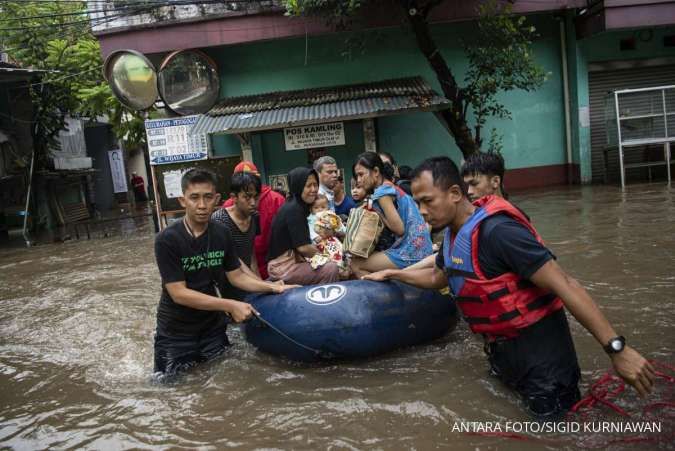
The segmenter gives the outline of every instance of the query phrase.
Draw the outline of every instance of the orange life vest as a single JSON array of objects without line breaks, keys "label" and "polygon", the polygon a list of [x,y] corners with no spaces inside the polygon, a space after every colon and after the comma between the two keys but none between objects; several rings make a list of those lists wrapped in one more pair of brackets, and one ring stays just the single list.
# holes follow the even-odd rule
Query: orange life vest
[{"label": "orange life vest", "polygon": [[491,339],[498,336],[511,338],[517,336],[520,329],[530,326],[546,316],[562,308],[562,301],[553,293],[538,287],[514,273],[505,273],[489,280],[480,269],[478,258],[480,224],[487,218],[496,214],[507,214],[525,227],[543,244],[542,239],[521,211],[500,197],[491,195],[482,198],[473,203],[477,207],[474,213],[455,236],[447,229],[443,247],[444,264],[450,288],[460,309],[473,332],[485,334]]}]

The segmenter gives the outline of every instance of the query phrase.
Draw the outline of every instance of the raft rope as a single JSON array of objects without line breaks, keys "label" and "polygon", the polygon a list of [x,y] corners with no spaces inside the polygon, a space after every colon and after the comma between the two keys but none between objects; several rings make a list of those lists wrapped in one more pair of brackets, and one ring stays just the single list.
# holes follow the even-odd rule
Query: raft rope
[{"label": "raft rope", "polygon": [[[615,398],[625,391],[625,384],[624,380],[617,376],[611,370],[606,372],[603,376],[592,385],[587,395],[575,404],[568,413],[568,415],[578,412],[583,415],[587,413],[583,409],[589,410],[599,403],[608,407],[624,417],[631,417],[630,413],[618,406],[610,400]],[[662,371],[657,370],[654,374],[669,384],[669,401],[653,402],[644,407],[642,412],[642,416],[657,408],[675,408],[675,401],[673,401],[673,389],[675,382],[675,376],[667,374]],[[649,362],[655,367],[661,368],[675,374],[675,367],[666,364],[652,360]],[[615,387],[611,386],[615,383]]]},{"label": "raft rope", "polygon": [[[570,408],[567,414],[567,419],[571,419],[574,414],[578,414],[585,418],[594,407],[604,405],[623,417],[631,417],[632,415],[612,401],[625,391],[625,384],[624,380],[609,370],[594,383],[590,387],[587,395]],[[569,444],[585,448],[604,448],[611,444],[624,443],[653,442],[670,441],[675,437],[671,434],[666,437],[627,437],[591,445],[581,442],[573,443],[569,440],[540,438],[517,433],[503,432],[468,432],[467,435],[471,435],[504,438],[525,441],[535,441],[552,444]],[[656,410],[675,409],[675,399],[673,392],[675,385],[675,367],[661,362],[650,360],[652,365],[666,371],[670,372],[671,374],[659,370],[655,372],[656,376],[664,381],[668,386],[666,395],[667,399],[654,402],[647,404],[642,410],[640,418],[648,418]],[[664,414],[668,418],[675,418],[675,414]]]},{"label": "raft rope", "polygon": [[268,327],[281,336],[295,345],[313,353],[317,356],[321,358],[329,358],[333,356],[330,353],[316,349],[299,342],[286,334],[261,316],[260,313],[254,310],[253,312],[255,317],[264,325]]}]

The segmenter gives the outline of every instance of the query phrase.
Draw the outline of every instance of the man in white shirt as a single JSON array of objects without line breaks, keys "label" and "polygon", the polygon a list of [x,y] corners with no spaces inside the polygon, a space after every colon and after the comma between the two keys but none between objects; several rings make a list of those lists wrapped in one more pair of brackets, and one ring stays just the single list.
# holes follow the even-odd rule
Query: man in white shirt
[{"label": "man in white shirt", "polygon": [[334,196],[333,190],[337,184],[338,178],[338,170],[336,160],[330,156],[322,156],[315,161],[313,165],[314,170],[319,174],[319,193],[324,195],[327,197],[329,205],[329,209],[334,212],[335,211]]}]

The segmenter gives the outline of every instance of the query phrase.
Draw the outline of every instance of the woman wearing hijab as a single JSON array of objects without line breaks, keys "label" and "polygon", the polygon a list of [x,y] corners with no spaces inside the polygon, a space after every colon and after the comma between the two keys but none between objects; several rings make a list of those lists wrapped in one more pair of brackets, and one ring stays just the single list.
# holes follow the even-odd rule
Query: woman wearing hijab
[{"label": "woman wearing hijab", "polygon": [[310,207],[317,197],[319,185],[317,172],[309,168],[299,167],[289,171],[289,183],[290,199],[279,210],[273,221],[269,247],[268,272],[271,280],[281,280],[285,283],[307,285],[339,281],[339,269],[335,263],[330,262],[314,270],[308,260],[320,251],[312,244],[307,218],[310,212]]}]

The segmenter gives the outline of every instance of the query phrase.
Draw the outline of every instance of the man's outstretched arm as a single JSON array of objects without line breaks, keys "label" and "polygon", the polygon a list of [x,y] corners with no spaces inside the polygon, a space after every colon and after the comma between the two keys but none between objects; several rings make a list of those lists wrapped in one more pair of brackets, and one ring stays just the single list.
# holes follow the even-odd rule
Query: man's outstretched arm
[{"label": "man's outstretched arm", "polygon": [[436,266],[426,268],[410,270],[388,269],[366,275],[361,279],[374,281],[397,280],[420,288],[433,289],[440,289],[447,286],[447,277],[444,271]]},{"label": "man's outstretched arm", "polygon": [[[565,273],[559,265],[553,260],[549,260],[534,273],[530,278],[533,283],[540,287],[551,291],[560,297],[568,310],[596,339],[604,347],[610,340],[618,335],[585,289],[573,278]],[[615,370],[624,380],[635,387],[639,394],[643,396],[651,392],[655,376],[655,369],[644,357],[631,347],[626,346],[623,351],[610,355]]]},{"label": "man's outstretched arm", "polygon": [[282,293],[287,290],[299,287],[301,285],[288,285],[264,281],[249,275],[240,268],[234,270],[226,273],[229,282],[237,288],[250,292],[275,293]]}]

